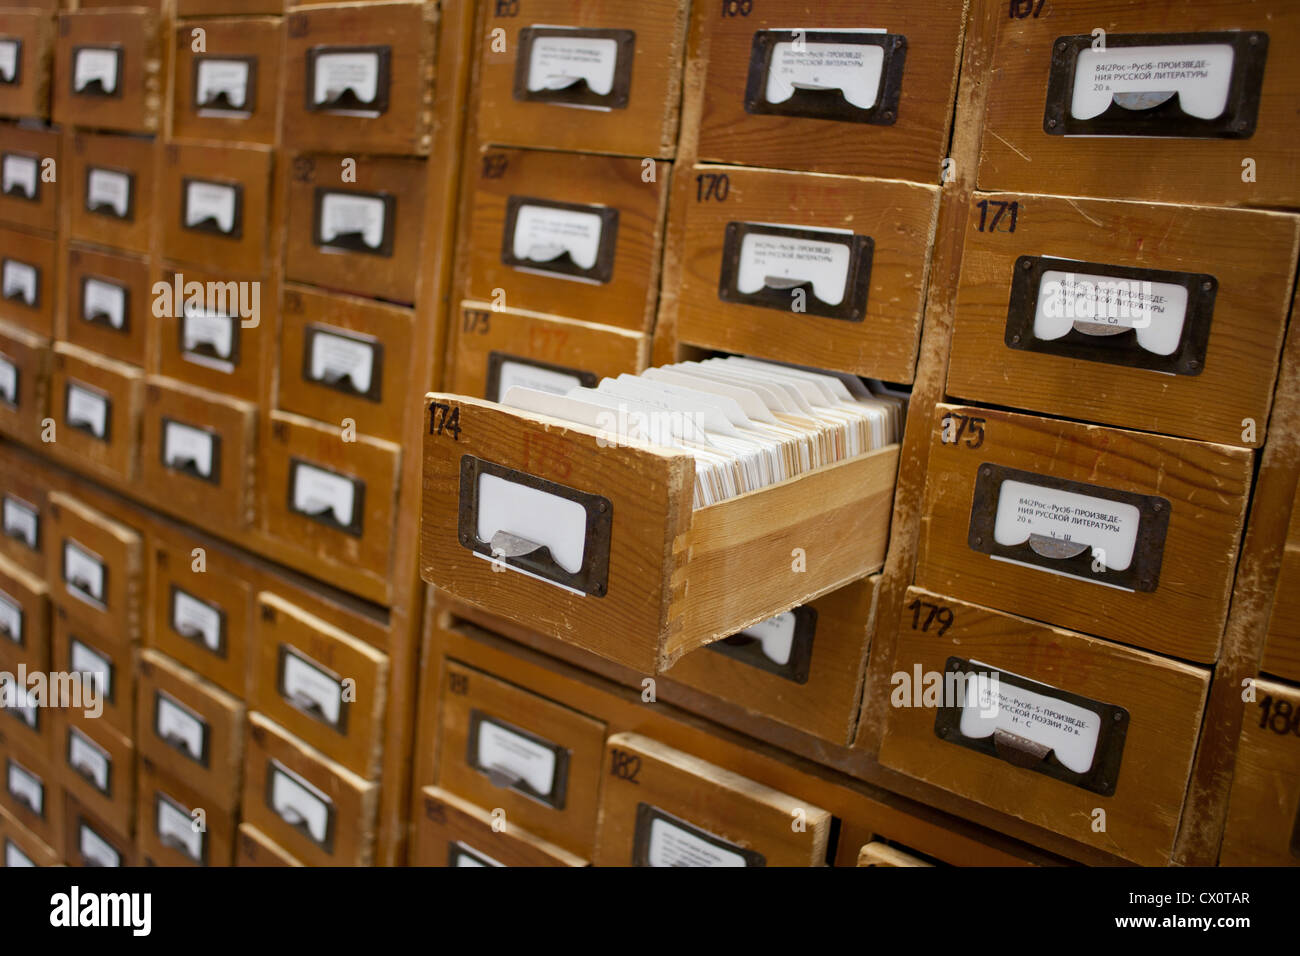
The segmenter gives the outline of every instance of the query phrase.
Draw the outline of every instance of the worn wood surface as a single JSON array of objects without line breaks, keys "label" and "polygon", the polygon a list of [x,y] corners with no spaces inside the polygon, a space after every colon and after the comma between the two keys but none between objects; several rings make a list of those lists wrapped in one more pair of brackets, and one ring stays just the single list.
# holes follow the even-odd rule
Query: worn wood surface
[{"label": "worn wood surface", "polygon": [[1300,691],[1294,686],[1261,679],[1254,684],[1255,700],[1241,703],[1241,728],[1219,859],[1221,866],[1300,866],[1300,851],[1295,836],[1300,800],[1300,740],[1295,730],[1300,707]]}]

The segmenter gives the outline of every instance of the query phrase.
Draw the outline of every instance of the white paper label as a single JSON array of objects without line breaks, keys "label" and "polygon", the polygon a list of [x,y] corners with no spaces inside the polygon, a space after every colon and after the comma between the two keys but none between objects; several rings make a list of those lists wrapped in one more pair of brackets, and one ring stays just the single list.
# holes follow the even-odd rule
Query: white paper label
[{"label": "white paper label", "polygon": [[526,87],[531,91],[567,89],[583,79],[591,91],[598,95],[608,95],[612,90],[617,67],[618,43],[615,39],[580,36],[539,36],[532,41]]},{"label": "white paper label", "polygon": [[376,99],[380,69],[379,52],[322,52],[317,55],[314,62],[313,91],[313,105],[320,106],[333,103],[349,88],[362,104],[372,104]]},{"label": "white paper label", "polygon": [[219,359],[229,360],[233,353],[236,323],[233,317],[187,308],[182,323],[182,347],[188,359],[207,365],[210,361],[207,355],[193,354],[199,346],[207,346]]},{"label": "white paper label", "polygon": [[38,717],[37,698],[35,694],[29,692],[19,685],[15,690],[12,703],[7,709],[18,717],[31,729],[36,729],[38,724]]},{"label": "white paper label", "polygon": [[778,665],[786,665],[790,660],[796,628],[796,614],[792,611],[783,613],[745,629],[741,633],[759,640],[764,655]]},{"label": "white paper label", "polygon": [[1115,98],[1125,108],[1146,109],[1157,105],[1176,91],[1182,111],[1192,117],[1209,120],[1219,117],[1226,109],[1235,55],[1232,46],[1226,43],[1119,47],[1080,50],[1076,61],[1071,116],[1084,121],[1102,114]]},{"label": "white paper label", "polygon": [[1182,335],[1188,303],[1188,290],[1182,285],[1049,270],[1044,272],[1040,281],[1034,324],[1034,334],[1038,339],[1051,340],[1064,336],[1078,322],[1109,326],[1117,329],[1132,328],[1137,330],[1137,340],[1144,349],[1157,355],[1170,355],[1177,349]]},{"label": "white paper label", "polygon": [[39,519],[37,509],[6,495],[3,504],[3,530],[6,535],[23,541],[29,549],[35,550],[37,546]]},{"label": "white paper label", "polygon": [[36,867],[36,863],[11,842],[7,840],[5,842],[5,849],[4,864],[6,868]]},{"label": "white paper label", "polygon": [[0,354],[0,401],[12,406],[18,406],[18,387],[19,375],[17,365],[6,357]]},{"label": "white paper label", "polygon": [[554,750],[485,719],[479,722],[476,760],[479,768],[497,770],[514,779],[521,780],[534,792],[546,796],[550,795],[555,787],[556,755]]},{"label": "white paper label", "polygon": [[22,645],[24,636],[23,631],[24,616],[22,606],[6,592],[0,590],[0,635],[15,644]]},{"label": "white paper label", "polygon": [[814,295],[822,302],[834,306],[841,304],[846,294],[851,254],[850,248],[842,243],[750,232],[742,238],[736,282],[737,291],[746,294],[753,294],[768,286],[778,289],[791,288],[803,283],[811,283]]},{"label": "white paper label", "polygon": [[291,825],[302,824],[317,844],[323,844],[327,837],[331,802],[327,796],[311,784],[273,759],[270,764],[272,777],[270,800],[272,810]]},{"label": "white paper label", "polygon": [[92,781],[97,789],[103,793],[108,794],[111,759],[106,751],[75,727],[69,727],[69,738],[68,762],[71,767]]},{"label": "white paper label", "polygon": [[1140,510],[1132,504],[1006,479],[1000,486],[994,529],[996,543],[1005,546],[1016,546],[1024,543],[1033,535],[1090,546],[1095,560],[1111,570],[1124,571],[1132,562],[1140,520]]},{"label": "white paper label", "polygon": [[119,330],[125,327],[126,315],[126,289],[117,284],[94,278],[87,278],[83,286],[83,303],[82,318],[87,321],[104,318],[114,328]]},{"label": "white paper label", "polygon": [[574,575],[581,569],[585,551],[586,529],[586,511],[580,503],[494,475],[483,473],[478,478],[477,536],[480,541],[490,542],[498,532],[503,532],[547,547],[556,565]]},{"label": "white paper label", "polygon": [[188,181],[185,190],[185,226],[190,229],[211,219],[222,233],[231,233],[235,226],[238,189],[233,185],[203,181]]},{"label": "white paper label", "polygon": [[7,83],[13,83],[17,78],[19,55],[21,45],[19,40],[11,38],[0,39],[0,79]]},{"label": "white paper label", "polygon": [[574,263],[581,269],[591,269],[596,263],[600,247],[602,231],[602,217],[596,213],[537,205],[523,204],[517,210],[512,247],[516,259],[542,263],[553,261],[567,252]]},{"label": "white paper label", "polygon": [[455,861],[454,866],[458,868],[463,867],[479,868],[498,867],[506,866],[487,855],[458,843],[452,845],[455,853]]},{"label": "white paper label", "polygon": [[189,639],[199,639],[213,653],[220,651],[222,618],[220,610],[197,598],[177,588],[173,593],[171,625],[176,632]]},{"label": "white paper label", "polygon": [[207,725],[199,716],[164,691],[158,691],[156,696],[155,719],[155,731],[158,737],[181,750],[193,760],[201,762],[205,759],[204,742]]},{"label": "white paper label", "polygon": [[1091,768],[1100,734],[1101,715],[1097,712],[1046,694],[1011,685],[1003,680],[990,680],[987,675],[967,673],[959,731],[967,738],[987,738],[999,730],[1026,738],[1049,748],[1066,768],[1076,773],[1085,773]]},{"label": "white paper label", "polygon": [[69,383],[67,393],[66,421],[70,424],[88,431],[95,437],[102,440],[106,437],[109,417],[109,400],[104,396],[76,383]]},{"label": "white paper label", "polygon": [[38,816],[44,815],[44,786],[41,779],[12,760],[7,762],[7,789],[12,796]]},{"label": "white paper label", "polygon": [[192,465],[200,476],[206,479],[212,478],[215,453],[215,437],[207,431],[172,421],[165,421],[164,425],[163,442],[163,460],[168,467],[179,470],[187,465]]},{"label": "white paper label", "polygon": [[573,374],[540,367],[527,362],[508,360],[502,362],[499,368],[498,390],[496,396],[491,396],[492,400],[498,401],[513,387],[524,387],[564,396],[570,389],[582,386],[583,382],[579,377]]},{"label": "white paper label", "polygon": [[15,186],[23,196],[29,199],[35,199],[38,186],[38,162],[35,157],[16,154],[8,154],[3,157],[0,188],[5,195],[9,195]]},{"label": "white paper label", "polygon": [[38,271],[35,266],[12,259],[4,259],[2,276],[3,295],[5,299],[17,298],[30,308],[36,304],[38,291]]},{"label": "white paper label", "polygon": [[339,681],[309,660],[286,648],[283,660],[282,694],[295,706],[314,714],[320,714],[323,720],[334,726],[338,725],[341,713],[342,689]]},{"label": "white paper label", "polygon": [[747,863],[743,855],[715,844],[662,818],[652,818],[649,829],[648,865],[654,867],[745,867]]},{"label": "white paper label", "polygon": [[100,866],[111,867],[120,867],[121,863],[120,854],[106,841],[82,822],[79,829],[79,851],[83,858]]},{"label": "white paper label", "polygon": [[101,605],[105,598],[105,567],[100,559],[71,540],[65,540],[63,552],[64,564],[64,580],[71,592]]},{"label": "white paper label", "polygon": [[311,339],[310,364],[310,377],[314,381],[332,384],[341,380],[346,376],[357,391],[364,394],[370,390],[373,376],[375,353],[372,345],[352,338],[325,332],[317,329]]},{"label": "white paper label", "polygon": [[80,93],[97,80],[102,84],[104,92],[111,93],[116,91],[118,83],[119,51],[111,48],[83,48],[75,52],[73,68],[73,89],[75,93]]},{"label": "white paper label", "polygon": [[377,249],[382,245],[385,229],[385,201],[379,197],[350,194],[345,192],[327,192],[322,195],[320,211],[320,237],[323,243],[329,243],[344,235],[359,234],[366,247]]},{"label": "white paper label", "polygon": [[[196,102],[200,108],[211,107],[220,102],[221,107],[213,111],[243,110],[247,104],[250,67],[249,62],[237,60],[203,59],[198,62],[196,76]],[[225,100],[218,101],[218,95],[225,93]]]},{"label": "white paper label", "polygon": [[156,813],[157,835],[168,845],[180,850],[192,860],[199,862],[203,860],[203,851],[204,831],[196,830],[191,810],[183,807],[161,794],[156,794]]},{"label": "white paper label", "polygon": [[319,516],[328,512],[337,523],[345,527],[351,527],[355,503],[356,485],[352,479],[306,464],[298,463],[294,469],[292,501],[295,510],[307,516]]},{"label": "white paper label", "polygon": [[70,642],[70,655],[69,668],[73,673],[93,675],[97,692],[107,698],[111,698],[113,690],[111,682],[112,666],[110,659],[96,651],[74,637]]},{"label": "white paper label", "polygon": [[91,210],[97,210],[101,206],[108,206],[119,219],[125,217],[129,211],[131,191],[131,178],[129,174],[101,168],[92,168],[88,173],[86,207]]},{"label": "white paper label", "polygon": [[790,99],[797,90],[840,90],[849,104],[863,110],[873,107],[878,98],[884,58],[883,47],[872,44],[785,41],[775,44],[772,51],[764,97],[770,103],[782,103]]}]

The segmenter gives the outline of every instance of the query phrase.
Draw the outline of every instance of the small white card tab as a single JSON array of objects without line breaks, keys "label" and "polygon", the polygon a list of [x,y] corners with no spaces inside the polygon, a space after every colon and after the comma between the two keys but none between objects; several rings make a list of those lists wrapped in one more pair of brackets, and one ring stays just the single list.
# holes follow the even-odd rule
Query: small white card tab
[{"label": "small white card tab", "polygon": [[595,266],[600,248],[603,228],[602,218],[598,213],[529,204],[523,204],[518,207],[512,245],[516,259],[543,263],[555,260],[566,252],[580,269],[590,269]]},{"label": "small white card tab", "polygon": [[1149,352],[1160,355],[1170,355],[1177,350],[1181,339],[1188,306],[1188,290],[1184,285],[1048,270],[1041,277],[1034,320],[1034,335],[1039,339],[1050,340],[1062,337],[1078,322],[1111,327],[1117,330],[1136,328],[1138,343]]},{"label": "small white card tab", "polygon": [[63,551],[63,573],[65,582],[71,592],[102,607],[105,599],[105,584],[106,570],[102,560],[73,541],[65,539]]},{"label": "small white card tab", "polygon": [[884,48],[875,44],[853,43],[784,41],[773,45],[765,90],[765,99],[770,103],[776,104],[788,101],[797,90],[840,90],[848,103],[860,109],[870,109],[878,100],[884,60]]},{"label": "small white card tab", "polygon": [[182,348],[190,360],[206,364],[211,362],[210,356],[195,352],[200,346],[207,346],[219,360],[229,361],[233,354],[237,320],[233,317],[191,308],[187,305],[182,322]]},{"label": "small white card tab", "polygon": [[328,512],[339,525],[350,528],[353,523],[357,487],[354,480],[299,461],[293,472],[292,504],[295,510],[309,517],[320,516]]},{"label": "small white card tab", "polygon": [[107,751],[74,726],[69,726],[68,764],[91,781],[101,793],[108,794],[111,763],[111,759]]},{"label": "small white card tab", "polygon": [[132,180],[130,175],[126,173],[92,166],[87,177],[87,186],[86,207],[91,210],[96,210],[101,206],[108,206],[116,216],[122,218],[127,216],[130,206]]},{"label": "small white card tab", "polygon": [[386,204],[381,197],[360,195],[344,192],[325,192],[320,199],[320,240],[327,244],[344,235],[358,234],[367,248],[378,249],[382,245],[385,232],[386,218]]},{"label": "small white card tab", "polygon": [[745,867],[748,863],[742,854],[726,849],[664,819],[656,817],[650,822],[647,861],[651,867]]},{"label": "small white card tab", "polygon": [[454,866],[458,868],[462,867],[475,868],[504,867],[505,865],[481,852],[457,842],[451,845],[454,858]]},{"label": "small white card tab", "polygon": [[297,708],[306,711],[333,726],[338,726],[342,710],[342,688],[339,681],[313,661],[282,645],[283,665],[281,693]]},{"label": "small white card tab", "polygon": [[794,611],[789,611],[775,616],[739,632],[759,640],[763,654],[774,663],[784,666],[790,661],[796,629],[797,619]]},{"label": "small white card tab", "polygon": [[81,93],[97,81],[105,94],[112,94],[117,90],[119,77],[120,51],[114,48],[83,47],[75,51],[73,65],[73,93]]},{"label": "small white card tab", "polygon": [[6,592],[0,590],[0,636],[5,638],[14,644],[21,645],[24,639],[24,616],[22,606]]},{"label": "small white card tab", "polygon": [[1012,685],[1006,681],[989,680],[986,674],[970,673],[965,676],[966,683],[959,729],[964,736],[977,739],[990,737],[999,730],[1017,735],[1048,747],[1065,768],[1077,773],[1086,773],[1093,764],[1101,728],[1101,715],[1097,712],[1047,694]]},{"label": "small white card tab", "polygon": [[1222,115],[1227,106],[1235,57],[1233,47],[1225,43],[1110,47],[1105,49],[1083,49],[1077,55],[1070,112],[1072,117],[1082,120],[1091,119],[1105,112],[1114,100],[1122,107],[1135,110],[1153,108],[1177,92],[1180,109],[1189,116],[1210,121]]},{"label": "small white card tab", "polygon": [[346,377],[357,391],[363,394],[369,393],[373,379],[375,360],[375,350],[373,345],[341,334],[333,334],[318,328],[311,338],[311,347],[309,359],[310,377],[314,381],[330,384],[340,381]]},{"label": "small white card tab", "polygon": [[312,103],[316,106],[324,106],[336,102],[349,88],[361,104],[372,104],[377,96],[380,70],[380,54],[376,51],[357,51],[353,52],[321,52],[315,57],[314,64]]},{"label": "small white card tab", "polygon": [[4,155],[0,177],[0,191],[9,196],[15,190],[28,199],[35,199],[38,187],[38,162],[37,157],[13,153]]},{"label": "small white card tab", "polygon": [[17,78],[21,45],[21,41],[15,38],[0,38],[0,81],[7,83],[13,83]]},{"label": "small white card tab", "polygon": [[272,810],[290,825],[304,827],[313,840],[324,846],[329,834],[329,825],[332,803],[325,794],[275,759],[270,762],[271,783],[270,792],[270,805]]},{"label": "small white card tab", "polygon": [[4,534],[22,541],[30,550],[37,550],[39,527],[39,515],[35,508],[11,496],[5,496],[3,503],[3,528]]},{"label": "small white card tab", "polygon": [[525,361],[506,360],[501,363],[499,373],[498,394],[492,398],[499,401],[511,388],[516,386],[534,389],[558,395],[563,395],[573,388],[580,387],[584,384],[579,377],[573,374],[541,367]]},{"label": "small white card tab", "polygon": [[172,591],[171,626],[178,633],[187,638],[200,640],[210,651],[219,652],[221,647],[222,631],[222,614],[221,610],[179,589]]},{"label": "small white card tab", "polygon": [[191,811],[161,793],[156,793],[156,826],[157,834],[165,844],[179,850],[196,862],[203,861],[203,847],[205,832],[194,828],[195,821]]},{"label": "small white card tab", "polygon": [[[243,60],[228,60],[205,58],[197,61],[195,98],[197,106],[203,111],[226,112],[246,110],[249,89],[250,63]],[[224,93],[224,101],[217,99]],[[214,105],[219,102],[224,105],[218,107]]]},{"label": "small white card tab", "polygon": [[532,91],[567,89],[580,81],[585,81],[592,93],[604,96],[612,91],[618,64],[618,41],[612,38],[584,36],[545,35],[534,38],[531,45],[526,88]]},{"label": "small white card tab", "polygon": [[109,401],[107,397],[80,384],[69,382],[66,395],[66,419],[69,424],[87,431],[100,440],[106,439],[109,416]]},{"label": "small white card tab", "polygon": [[82,312],[82,320],[91,321],[102,318],[112,327],[119,330],[124,328],[126,320],[126,306],[127,290],[121,285],[88,276],[83,285]]},{"label": "small white card tab", "polygon": [[39,285],[38,272],[36,266],[11,259],[4,259],[3,264],[2,285],[4,299],[18,299],[29,307],[36,306]]},{"label": "small white card tab", "polygon": [[78,848],[81,855],[89,861],[93,861],[97,865],[107,867],[121,867],[121,855],[106,841],[83,822],[79,828]]},{"label": "small white card tab", "polygon": [[549,796],[555,788],[556,754],[553,749],[538,743],[487,719],[483,719],[479,722],[476,760],[480,768],[500,771],[508,777],[524,781],[533,792]]},{"label": "small white card tab", "polygon": [[775,288],[790,288],[803,283],[811,283],[814,295],[822,302],[835,306],[843,302],[848,286],[851,249],[842,242],[827,242],[752,231],[745,235],[741,243],[736,283],[738,292],[752,295],[767,286]]},{"label": "small white card tab", "polygon": [[581,503],[494,475],[484,473],[478,477],[477,535],[480,541],[491,542],[497,533],[501,532],[547,547],[556,565],[574,575],[582,569],[586,538],[586,512]]},{"label": "small white card tab", "polygon": [[154,730],[158,737],[180,750],[195,761],[204,762],[207,725],[198,715],[163,690],[156,693]]},{"label": "small white card tab", "polygon": [[1033,535],[1076,544],[1083,548],[1090,547],[1095,559],[1108,569],[1122,571],[1128,568],[1134,556],[1141,511],[1134,505],[1060,489],[1055,489],[1013,480],[1004,480],[1000,487],[993,534],[997,543],[1004,546],[1022,545]]},{"label": "small white card tab", "polygon": [[190,465],[201,478],[213,479],[216,444],[216,436],[205,430],[165,419],[163,425],[163,461],[168,468],[180,470]]},{"label": "small white card tab", "polygon": [[14,407],[18,405],[19,393],[18,395],[19,375],[17,365],[6,356],[0,354],[0,402]]},{"label": "small white card tab", "polygon": [[94,676],[94,685],[99,693],[110,699],[113,693],[112,680],[112,664],[109,658],[94,650],[78,639],[72,637],[69,648],[69,668],[71,672],[81,674],[90,674]]},{"label": "small white card tab", "polygon": [[188,180],[185,185],[185,211],[184,224],[189,229],[211,220],[219,231],[226,234],[232,233],[236,226],[239,191],[237,185],[197,180]]},{"label": "small white card tab", "polygon": [[10,758],[7,762],[7,780],[6,785],[9,793],[39,816],[44,815],[44,784],[40,778]]}]

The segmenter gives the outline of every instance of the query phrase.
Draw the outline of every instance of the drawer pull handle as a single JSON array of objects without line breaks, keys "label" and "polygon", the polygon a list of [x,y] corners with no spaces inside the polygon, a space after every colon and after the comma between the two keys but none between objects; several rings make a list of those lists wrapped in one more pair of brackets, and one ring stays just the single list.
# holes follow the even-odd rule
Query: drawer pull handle
[{"label": "drawer pull handle", "polygon": [[34,800],[26,794],[20,793],[14,793],[10,791],[19,804],[23,806],[34,815],[38,816],[42,815],[41,811],[36,805]]},{"label": "drawer pull handle", "polygon": [[173,731],[168,731],[163,736],[164,741],[192,758],[197,760],[199,756],[192,748],[188,739],[181,736]]},{"label": "drawer pull handle", "polygon": [[[790,312],[798,291],[803,290],[803,310],[807,314],[857,323],[865,319],[874,251],[874,238],[839,230],[819,229],[802,226],[733,221],[726,225],[718,289],[718,298],[725,302]],[[810,264],[809,257],[815,254],[817,261]]]},{"label": "drawer pull handle", "polygon": [[88,763],[83,760],[73,761],[72,766],[75,771],[98,789],[101,789],[95,777],[94,769]]}]

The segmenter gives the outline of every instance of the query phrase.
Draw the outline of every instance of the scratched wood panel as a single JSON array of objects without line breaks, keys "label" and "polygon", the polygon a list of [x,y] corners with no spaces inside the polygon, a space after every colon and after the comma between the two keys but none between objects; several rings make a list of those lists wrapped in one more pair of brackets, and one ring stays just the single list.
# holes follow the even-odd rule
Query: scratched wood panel
[{"label": "scratched wood panel", "polygon": [[[698,186],[683,205],[686,220],[676,330],[681,342],[903,382],[913,378],[939,193],[938,187],[890,181],[723,166],[696,165],[689,172]],[[728,223],[751,222],[848,231],[874,240],[864,317],[859,321],[825,317],[789,308],[772,308],[722,300],[720,290]],[[720,177],[728,184],[723,195]]]},{"label": "scratched wood panel", "polygon": [[[1086,4],[1047,3],[1039,17],[1009,18],[1007,4],[987,3],[986,14],[996,22],[995,46],[988,75],[989,90],[979,170],[979,188],[1159,201],[1271,207],[1300,207],[1300,155],[1294,147],[1294,104],[1300,96],[1300,69],[1291,54],[1300,35],[1300,6],[1285,0],[1206,0],[1193,4],[1170,0],[1095,0]],[[1091,34],[1098,28],[1110,34],[1160,34],[1211,31],[1260,31],[1270,38],[1255,132],[1247,139],[1059,136],[1045,132],[1045,99],[1054,45],[1059,37]],[[1255,160],[1255,178],[1249,182],[1242,174],[1245,159]]]},{"label": "scratched wood panel", "polygon": [[[195,866],[230,867],[234,862],[237,817],[233,811],[209,804],[206,795],[192,786],[188,776],[174,776],[164,770],[147,757],[142,757],[139,765],[136,814],[136,849],[142,866],[190,867]],[[203,827],[200,831],[198,860],[190,855],[190,846],[181,847],[176,837],[164,834],[160,805],[165,801],[169,802],[172,809],[192,819],[194,811],[201,811]],[[168,825],[175,827],[175,820],[169,820]]]},{"label": "scratched wood panel", "polygon": [[[284,39],[282,17],[258,17],[235,20],[222,18],[190,21],[177,25],[172,36],[172,73],[171,136],[181,139],[276,145],[279,135],[281,47]],[[253,58],[248,89],[241,112],[248,115],[212,115],[216,111],[200,108],[196,100],[198,59],[192,48],[193,32],[202,28],[205,36],[204,58]]]},{"label": "scratched wood panel", "polygon": [[[143,8],[67,11],[59,13],[52,95],[52,118],[57,124],[153,134],[159,131],[167,92],[164,47],[159,12]],[[74,92],[73,71],[77,49],[81,47],[101,48],[108,45],[119,47],[116,93],[96,96],[88,91]]]},{"label": "scratched wood panel", "polygon": [[1254,685],[1255,700],[1242,703],[1243,716],[1219,859],[1221,866],[1300,866],[1300,842],[1297,822],[1300,818],[1300,735],[1297,730],[1300,707],[1300,690],[1292,686],[1260,679]]},{"label": "scratched wood panel", "polygon": [[[1167,865],[1171,856],[1209,684],[1209,670],[997,612],[914,587],[907,600],[932,603],[951,612],[951,623],[945,628],[924,614],[904,606],[894,660],[896,705],[891,707],[880,751],[881,763],[1074,839],[1145,865]],[[1097,701],[1127,709],[1129,717],[1114,793],[1110,797],[944,740],[936,734],[936,707],[922,706],[916,681],[925,673],[943,674],[952,655]],[[1105,830],[1094,830],[1095,809],[1105,810]]]},{"label": "scratched wood panel", "polygon": [[18,38],[21,42],[21,58],[17,83],[0,85],[0,115],[45,120],[50,114],[50,88],[53,70],[53,55],[55,44],[55,18],[45,11],[12,8],[0,11],[0,35]]},{"label": "scratched wood panel", "polygon": [[0,360],[14,367],[16,374],[16,387],[12,402],[0,399],[0,432],[30,443],[37,441],[48,410],[50,381],[49,376],[52,354],[50,339],[19,327],[0,322]]},{"label": "scratched wood panel", "polygon": [[638,808],[646,804],[730,844],[761,855],[765,866],[824,866],[832,814],[794,795],[784,793],[693,755],[637,733],[619,733],[608,738],[605,756],[599,832],[593,863],[598,866],[633,866],[637,840]]},{"label": "scratched wood panel", "polygon": [[[702,100],[698,156],[702,160],[775,168],[871,176],[931,183],[939,181],[941,160],[946,154],[967,3],[963,0],[927,0],[905,4],[864,4],[851,0],[778,0],[764,1],[744,15],[719,15],[717,4],[696,3],[694,15],[702,27],[702,41],[691,53],[708,59],[702,82],[687,83],[687,96]],[[827,119],[751,113],[744,108],[754,37],[760,30],[836,30],[880,28],[905,39],[905,59],[896,119],[889,123],[839,122]]]},{"label": "scratched wood panel", "polygon": [[414,815],[415,842],[412,865],[431,867],[457,866],[456,858],[467,849],[474,857],[485,857],[494,863],[509,867],[586,867],[587,860],[514,826],[501,829],[494,827],[491,813],[440,788],[430,786],[421,788]]},{"label": "scratched wood panel", "polygon": [[[1203,440],[1258,448],[1264,442],[1300,240],[1300,217],[1269,212],[1002,193],[976,193],[969,209],[947,389],[955,397]],[[1194,374],[1172,374],[1108,363],[1105,351],[1094,351],[1097,361],[1027,350],[1007,345],[1009,306],[1014,275],[1024,256],[1050,256],[1115,266],[1212,275],[1217,280],[1204,357]],[[1015,232],[986,228],[1001,203],[1017,203]],[[1157,324],[1173,316],[1156,316]]]},{"label": "scratched wood panel", "polygon": [[[929,590],[1064,627],[1194,661],[1213,662],[1217,656],[1229,604],[1252,475],[1253,451],[970,406],[938,405],[933,420],[916,584]],[[1159,496],[1169,501],[1168,525],[1154,591],[1126,590],[1052,572],[1040,566],[995,559],[969,543],[977,477],[983,467],[1007,467],[1047,477],[1138,495]],[[943,420],[949,416],[984,419],[982,439],[973,430],[945,444]]]},{"label": "scratched wood panel", "polygon": [[[503,30],[502,42],[483,40],[478,69],[478,141],[486,143],[645,157],[671,158],[675,153],[688,4],[675,0],[642,0],[633,4],[622,0],[589,0],[578,5],[569,0],[529,0],[528,5],[488,4],[485,19],[487,31]],[[522,99],[515,93],[517,62],[525,53],[520,38],[521,29],[542,25],[609,30],[629,30],[635,33],[627,103],[622,107],[596,111]]]},{"label": "scratched wood panel", "polygon": [[[57,175],[62,137],[58,131],[50,128],[30,127],[13,122],[2,122],[0,126],[3,147],[0,152],[7,162],[10,156],[20,157],[35,163],[34,195],[30,195],[18,187],[12,192],[0,192],[0,221],[46,233],[58,230],[59,187],[56,181],[47,181],[48,175]],[[0,12],[0,36],[15,37],[17,33],[7,28],[10,18],[36,15],[9,10]],[[27,39],[19,37],[23,42],[19,75],[30,75],[41,67],[26,63],[29,48]],[[12,85],[0,84],[0,115],[14,115],[14,111],[4,109],[5,99],[14,96]]]}]

